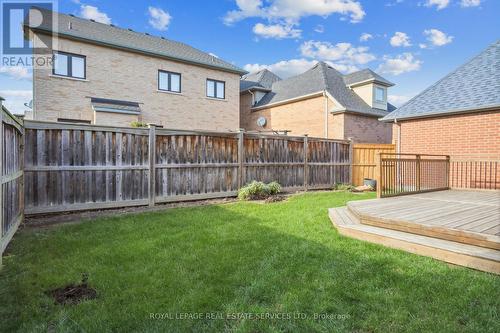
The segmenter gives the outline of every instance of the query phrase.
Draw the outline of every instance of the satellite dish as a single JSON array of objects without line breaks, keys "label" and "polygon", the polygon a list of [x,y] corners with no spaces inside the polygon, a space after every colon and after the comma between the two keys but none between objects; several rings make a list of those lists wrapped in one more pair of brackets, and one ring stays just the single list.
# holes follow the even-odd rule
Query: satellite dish
[{"label": "satellite dish", "polygon": [[261,116],[261,118],[260,116],[257,120],[257,124],[259,127],[263,127],[265,126],[267,122],[266,118]]}]

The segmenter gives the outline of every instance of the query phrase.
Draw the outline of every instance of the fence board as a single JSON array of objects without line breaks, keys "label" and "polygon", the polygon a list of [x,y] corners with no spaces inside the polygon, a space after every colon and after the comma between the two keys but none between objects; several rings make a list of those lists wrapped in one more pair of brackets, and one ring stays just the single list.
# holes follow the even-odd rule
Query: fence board
[{"label": "fence board", "polygon": [[31,148],[25,152],[25,169],[26,213],[30,214],[35,213],[80,210],[84,207],[92,209],[118,202],[117,206],[135,205],[138,200],[147,199],[148,193],[143,184],[147,182],[149,162],[147,152],[148,132],[141,129],[119,129],[114,133],[107,127],[87,126],[76,126],[67,124],[47,125],[34,122],[25,122],[26,146]]},{"label": "fence board", "polygon": [[287,190],[330,188],[336,183],[349,183],[351,175],[350,143],[346,141],[237,132],[188,131],[155,128],[145,129],[103,127],[91,125],[81,125],[25,121],[26,145],[30,148],[25,152],[26,204],[26,213],[31,214],[148,204],[153,205],[157,202],[170,202],[229,196],[235,195],[240,187],[254,180],[267,182],[278,181]]},{"label": "fence board", "polygon": [[362,185],[364,178],[376,179],[378,178],[377,165],[377,156],[381,153],[395,153],[395,145],[391,144],[353,144],[353,185],[357,186]]},{"label": "fence board", "polygon": [[1,256],[18,227],[23,220],[24,202],[23,181],[24,183],[23,162],[23,151],[24,133],[21,121],[12,115],[3,107],[0,102],[0,180],[0,266],[1,264]]}]

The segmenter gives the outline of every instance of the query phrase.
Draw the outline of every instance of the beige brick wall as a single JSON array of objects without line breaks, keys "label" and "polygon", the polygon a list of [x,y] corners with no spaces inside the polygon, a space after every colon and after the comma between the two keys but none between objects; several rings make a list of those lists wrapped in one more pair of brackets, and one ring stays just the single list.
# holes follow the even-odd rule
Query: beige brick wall
[{"label": "beige brick wall", "polygon": [[[291,130],[290,135],[300,135],[307,134],[314,137],[325,137],[325,97],[320,96],[256,111],[251,111],[251,95],[247,93],[241,95],[241,124],[244,129],[249,130],[257,130],[261,129],[256,124],[257,117],[265,116],[268,121],[264,129],[269,130]],[[345,139],[352,137],[356,142],[369,143],[390,143],[392,136],[392,125],[379,122],[376,118],[353,115],[352,114],[340,113],[340,114],[328,114],[328,138],[337,139]],[[328,106],[328,110],[332,110],[335,106],[331,100],[327,98]]]},{"label": "beige brick wall", "polygon": [[[58,50],[87,56],[87,79],[83,81],[55,77],[51,76],[51,69],[38,69],[34,71],[34,118],[38,120],[55,121],[60,118],[83,119],[93,121],[97,118],[98,124],[124,126],[135,120],[162,125],[167,128],[217,130],[235,130],[239,128],[239,75],[143,55],[60,38],[58,45]],[[94,117],[89,97],[96,97],[137,102],[141,103],[141,113],[139,117],[100,112]],[[157,92],[158,69],[182,73],[182,94]],[[226,100],[210,99],[206,97],[206,78],[226,81]]]},{"label": "beige brick wall", "polygon": [[399,125],[394,125],[394,136],[393,140],[397,145],[398,131],[398,127],[401,126],[401,153],[416,153],[441,154],[450,155],[454,157],[465,157],[475,159],[492,159],[496,160],[500,159],[500,110],[488,112],[481,112],[459,115],[431,118],[423,118],[405,121],[399,121]]}]

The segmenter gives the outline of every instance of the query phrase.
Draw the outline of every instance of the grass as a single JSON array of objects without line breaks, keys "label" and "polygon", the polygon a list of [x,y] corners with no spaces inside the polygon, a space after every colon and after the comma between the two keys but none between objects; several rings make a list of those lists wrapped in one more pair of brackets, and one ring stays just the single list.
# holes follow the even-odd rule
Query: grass
[{"label": "grass", "polygon": [[[179,208],[156,212],[105,218],[85,223],[40,229],[23,229],[14,238],[0,274],[0,332],[36,332],[40,331],[69,332],[151,331],[156,332],[210,331],[259,332],[297,331],[350,332],[500,332],[500,277],[454,266],[430,259],[343,237],[333,229],[327,215],[327,208],[344,205],[346,201],[374,197],[370,194],[322,192],[294,196],[286,202],[266,204],[247,202],[191,208]],[[98,291],[98,298],[75,305],[55,305],[44,291],[80,281],[82,273],[89,273],[89,283]],[[152,313],[164,318],[151,318]],[[217,318],[208,319],[206,313]]]}]

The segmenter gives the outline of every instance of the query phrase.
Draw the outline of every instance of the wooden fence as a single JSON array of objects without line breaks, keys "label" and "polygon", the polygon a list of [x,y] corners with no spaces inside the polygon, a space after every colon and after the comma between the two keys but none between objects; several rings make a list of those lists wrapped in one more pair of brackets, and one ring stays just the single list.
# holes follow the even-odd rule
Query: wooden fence
[{"label": "wooden fence", "polygon": [[377,159],[379,154],[384,153],[395,153],[395,144],[353,144],[353,185],[357,186],[362,185],[364,178],[377,179],[378,175],[377,167],[378,163]]},{"label": "wooden fence", "polygon": [[0,163],[1,177],[0,200],[0,265],[1,263],[1,257],[7,245],[23,219],[23,205],[24,201],[23,192],[23,131],[22,123],[2,106],[0,100],[0,137],[1,141],[0,146]]},{"label": "wooden fence", "polygon": [[166,202],[233,196],[241,186],[254,180],[269,182],[278,181],[285,190],[317,189],[330,188],[336,183],[351,183],[351,168],[352,144],[347,141],[302,137],[267,135],[239,132],[208,132],[172,130],[157,128],[120,128],[100,126],[25,121],[25,214],[33,214],[144,205]]},{"label": "wooden fence", "polygon": [[393,153],[383,153],[379,155],[379,181],[377,187],[377,197],[386,197],[449,189],[450,157],[446,155],[401,154]]}]

